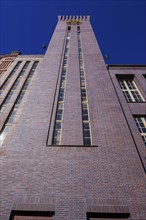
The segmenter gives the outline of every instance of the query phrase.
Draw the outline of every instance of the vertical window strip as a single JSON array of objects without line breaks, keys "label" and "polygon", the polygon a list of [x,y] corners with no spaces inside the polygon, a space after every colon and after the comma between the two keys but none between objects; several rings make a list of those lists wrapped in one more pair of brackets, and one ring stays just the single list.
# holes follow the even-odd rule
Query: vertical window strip
[{"label": "vertical window strip", "polygon": [[86,85],[85,72],[84,68],[83,53],[82,49],[81,34],[82,33],[78,32],[78,48],[79,60],[80,78],[81,97],[82,114],[83,132],[83,137],[84,145],[86,146],[90,146],[92,144],[91,141],[91,134],[90,119],[89,112],[88,101]]},{"label": "vertical window strip", "polygon": [[18,61],[18,62],[10,73],[6,80],[4,82],[0,89],[1,91],[2,92],[6,87],[15,73],[18,69],[22,62],[23,61]]},{"label": "vertical window strip", "polygon": [[119,80],[119,83],[123,93],[128,103],[129,102],[144,102],[145,100],[139,90],[137,86],[134,81],[135,80]]},{"label": "vertical window strip", "polygon": [[135,117],[134,117],[136,124],[140,133],[146,147],[146,117],[141,116],[137,116]]},{"label": "vertical window strip", "polygon": [[68,60],[69,46],[70,34],[68,31],[66,38],[65,50],[64,54],[62,70],[61,75],[61,77],[59,91],[57,104],[56,115],[54,127],[53,137],[52,141],[52,145],[60,145],[61,143],[61,134],[62,130],[63,114],[64,107],[65,93],[66,88],[67,74],[67,66]]},{"label": "vertical window strip", "polygon": [[30,62],[31,61],[27,61],[24,65],[21,71],[13,84],[13,85],[9,91],[1,105],[0,109],[1,109],[2,112],[3,110],[10,101],[12,96],[16,89],[21,79],[21,78],[25,73],[27,69]]},{"label": "vertical window strip", "polygon": [[23,86],[21,91],[20,92],[14,105],[8,117],[6,122],[3,127],[0,135],[0,143],[2,147],[2,145],[4,140],[7,134],[14,119],[14,117],[20,104],[30,82],[30,80],[32,77],[39,62],[40,61],[35,61],[31,69]]}]

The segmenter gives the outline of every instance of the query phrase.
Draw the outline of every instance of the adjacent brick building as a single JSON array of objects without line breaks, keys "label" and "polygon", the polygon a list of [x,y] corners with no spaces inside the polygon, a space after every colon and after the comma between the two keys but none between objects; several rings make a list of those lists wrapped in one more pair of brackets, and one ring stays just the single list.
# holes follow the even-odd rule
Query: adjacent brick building
[{"label": "adjacent brick building", "polygon": [[89,16],[59,16],[57,25],[45,55],[18,55],[3,73],[1,77],[1,146],[0,150],[1,164],[1,177],[0,216],[1,220],[92,220],[123,219],[146,220],[145,209],[146,205],[145,194],[145,173],[146,169],[145,156],[146,134],[146,65],[106,65],[101,53],[95,36],[91,26]]}]

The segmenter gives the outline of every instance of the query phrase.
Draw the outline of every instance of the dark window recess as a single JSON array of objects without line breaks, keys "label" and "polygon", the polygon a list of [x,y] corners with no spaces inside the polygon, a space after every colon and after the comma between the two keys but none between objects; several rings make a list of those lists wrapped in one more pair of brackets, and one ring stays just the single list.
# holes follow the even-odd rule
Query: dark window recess
[{"label": "dark window recess", "polygon": [[118,220],[126,220],[130,219],[128,220],[132,219],[128,217],[130,217],[130,213],[87,213],[87,220],[103,220],[101,219],[106,220],[115,220],[113,219]]},{"label": "dark window recess", "polygon": [[55,129],[61,129],[61,125],[59,121],[59,123],[56,122]]},{"label": "dark window recess", "polygon": [[90,131],[88,130],[84,130],[84,136],[86,137],[90,137]]},{"label": "dark window recess", "polygon": [[77,26],[77,31],[80,31],[80,26]]},{"label": "dark window recess", "polygon": [[83,115],[88,115],[88,110],[87,109],[83,109]]},{"label": "dark window recess", "polygon": [[57,114],[56,116],[56,120],[62,120],[62,115]]},{"label": "dark window recess", "polygon": [[54,219],[53,215],[54,217],[55,213],[53,210],[52,212],[50,211],[51,212],[45,211],[12,211],[10,216],[9,220],[52,220]]},{"label": "dark window recess", "polygon": [[89,129],[89,123],[83,123],[83,128],[85,129]]},{"label": "dark window recess", "polygon": [[19,61],[9,75],[3,84],[0,88],[1,91],[4,90],[10,81],[12,77],[18,69],[20,65],[22,62],[23,61]]},{"label": "dark window recess", "polygon": [[72,30],[71,29],[71,26],[68,26],[68,31]]},{"label": "dark window recess", "polygon": [[83,115],[83,122],[84,120],[87,121],[89,119],[88,116],[89,115]]}]

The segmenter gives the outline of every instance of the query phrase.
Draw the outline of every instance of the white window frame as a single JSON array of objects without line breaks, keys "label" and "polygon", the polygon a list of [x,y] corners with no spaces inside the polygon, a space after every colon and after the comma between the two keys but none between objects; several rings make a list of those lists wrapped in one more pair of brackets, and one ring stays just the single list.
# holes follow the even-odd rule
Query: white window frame
[{"label": "white window frame", "polygon": [[[129,95],[132,101],[129,101],[127,97],[125,97],[128,102],[145,102],[145,100],[143,96],[137,86],[133,79],[132,80],[130,79],[125,79],[127,80],[120,79],[119,82],[121,88],[124,95],[125,96],[124,92],[128,92]],[[135,92],[137,92],[141,99],[142,100],[139,100],[139,101],[135,99],[132,93],[132,91]],[[133,88],[129,88],[128,84],[129,82],[131,83]],[[122,82],[125,84],[123,85],[127,88],[122,88]],[[136,98],[138,99],[140,98]]]}]

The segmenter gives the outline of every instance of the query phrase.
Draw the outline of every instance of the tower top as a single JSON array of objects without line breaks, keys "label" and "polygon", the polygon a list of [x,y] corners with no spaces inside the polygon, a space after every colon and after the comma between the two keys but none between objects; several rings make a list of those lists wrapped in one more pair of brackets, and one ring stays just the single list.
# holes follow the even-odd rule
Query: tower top
[{"label": "tower top", "polygon": [[75,21],[76,19],[76,21],[80,20],[81,21],[86,20],[90,20],[90,16],[88,15],[59,15],[58,17],[58,21]]}]

